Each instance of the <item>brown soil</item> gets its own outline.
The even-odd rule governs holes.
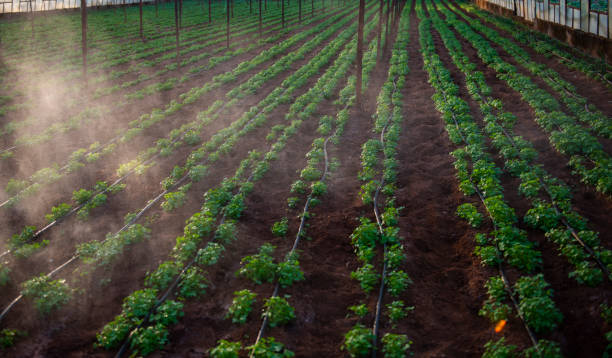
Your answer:
[[[411,15],[408,80],[402,93],[404,118],[398,156],[400,163],[396,195],[397,206],[403,207],[399,225],[407,260],[403,268],[414,282],[399,299],[415,309],[394,328],[382,316],[381,333],[405,333],[414,343],[410,351],[422,357],[480,357],[485,342],[501,337],[478,312],[486,296],[484,282],[498,271],[482,266],[473,253],[475,231],[455,215],[456,207],[464,202],[481,203],[460,193],[450,152],[456,148],[448,139],[441,116],[435,109],[418,42],[418,20],[413,9]],[[344,335],[358,320],[348,314],[348,306],[365,303],[373,313],[377,294],[364,294],[349,274],[359,265],[349,241],[359,216],[373,217],[371,206],[363,204],[359,196],[361,183],[358,179],[362,143],[376,135],[372,130],[377,96],[387,76],[390,50],[375,67],[361,109],[353,109],[339,145],[330,149],[330,156],[337,158],[341,166],[329,177],[328,191],[307,221],[306,238],[299,242],[300,263],[306,279],[279,292],[288,295],[298,319],[286,327],[266,329],[266,335],[275,337],[300,357],[348,357],[340,348]],[[304,165],[321,116],[337,114],[336,96],[320,103],[315,116],[307,119],[245,201],[247,208],[238,222],[238,240],[230,245],[217,265],[208,268],[209,287],[205,296],[185,302],[185,316],[169,329],[171,343],[151,357],[204,357],[219,339],[240,340],[245,346],[253,343],[261,324],[260,313],[264,299],[272,295],[272,284],[256,285],[236,275],[242,256],[253,254],[266,241],[276,246],[276,259],[281,259],[293,244],[302,208],[288,209],[289,188]],[[167,258],[187,219],[201,208],[202,194],[233,174],[241,159],[251,150],[266,152],[271,144],[263,139],[273,125],[284,123],[289,104],[283,104],[267,116],[267,122],[239,140],[235,148],[214,164],[208,176],[192,186],[185,205],[167,214],[157,206],[147,213],[153,234],[147,241],[130,246],[112,266],[81,278],[82,264],[71,265],[58,276],[68,279],[71,286],[83,289],[67,306],[45,318],[38,316],[30,302],[18,303],[0,328],[22,328],[29,333],[15,347],[2,352],[8,357],[112,357],[116,352],[93,349],[96,333],[120,311],[123,298],[142,287],[145,274]],[[110,198],[108,204],[92,212],[89,221],[83,222],[70,218],[49,232],[50,246],[27,259],[11,262],[13,282],[21,282],[41,272],[45,272],[72,255],[75,246],[121,228],[124,215],[139,208],[161,190],[158,182],[176,165],[181,165],[192,148],[182,147],[142,175],[128,178],[126,191]],[[540,232],[521,225],[543,253],[543,271],[554,292],[554,299],[566,318],[558,330],[546,337],[559,341],[567,357],[599,357],[606,344],[598,304],[612,299],[608,284],[593,288],[581,286],[567,276],[572,268]],[[476,52],[465,40],[460,39],[467,55],[484,74],[494,93],[518,119],[514,132],[532,142],[539,153],[537,163],[573,188],[575,209],[590,220],[590,227],[599,232],[605,247],[612,232],[608,217],[612,204],[582,184],[565,165],[567,158],[557,154],[548,142],[547,135],[534,122],[530,107],[476,56]],[[91,187],[96,180],[113,175],[118,159],[132,158],[136,152],[191,118],[237,84],[233,83],[211,93],[149,131],[139,139],[120,147],[114,155],[44,190],[38,198],[0,215],[1,237],[18,231],[22,225],[39,220],[56,203],[67,198],[76,187]],[[281,76],[266,83],[256,94],[248,96],[209,125],[201,134],[204,141],[261,101],[292,72],[306,63],[330,41],[326,41]],[[246,325],[235,325],[223,318],[236,290],[250,288],[259,295]],[[464,75],[455,67],[438,33],[432,31],[437,52],[451,74],[478,125],[483,126],[480,111],[465,89]],[[117,115],[122,123],[167,102],[185,90],[210,79],[207,73],[156,99],[139,103],[128,113]],[[503,174],[504,197],[521,218],[529,208],[529,202],[517,194],[518,180]],[[502,333],[509,342],[525,349],[530,342],[520,321],[512,318]],[[602,99],[595,95],[586,78],[567,78],[598,107]],[[273,223],[286,215],[290,221],[287,238],[275,238],[269,230]],[[19,288],[11,284],[0,291],[2,307],[18,294]],[[229,61],[214,71],[220,74],[255,54],[249,53]],[[312,87],[329,64],[293,94],[295,99]],[[70,150],[66,148],[47,148],[46,158],[63,158]],[[3,167],[0,181],[14,175],[15,167]],[[240,82],[271,64],[272,60],[249,72]],[[82,141],[98,139],[109,133],[98,131]],[[369,327],[374,319],[371,313],[360,321]],[[504,167],[498,153],[491,151],[497,165]],[[531,53],[535,61],[549,64],[545,58]],[[383,306],[394,299],[385,293]],[[20,160],[29,160],[32,153],[24,153]],[[392,29],[389,40],[394,41],[397,29]],[[102,287],[100,279],[110,279],[110,283]],[[518,274],[509,268],[511,280]],[[343,86],[352,69],[338,85]]]

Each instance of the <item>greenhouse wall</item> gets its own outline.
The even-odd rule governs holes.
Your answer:
[[[612,11],[612,1],[605,0],[480,0],[475,0],[476,4],[482,8],[506,16],[512,17],[573,46],[580,48],[593,55],[601,58],[605,58],[608,62],[612,62],[612,21],[609,21],[609,15]]]
[[[0,0],[0,14],[5,13],[12,13],[36,11],[44,11],[80,8],[80,0],[11,0]],[[135,4],[139,3],[139,0],[87,0],[87,7],[114,6],[125,4]],[[142,2],[153,2],[153,0],[145,0]]]

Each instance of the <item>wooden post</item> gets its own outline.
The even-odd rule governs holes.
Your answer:
[[[612,18],[611,20],[612,14],[612,1],[610,0],[608,0],[608,12],[607,21],[608,25],[607,34],[607,38],[610,38],[612,34]]]
[[[378,58],[382,58],[381,50],[382,30],[382,26],[383,10],[384,4],[383,0],[380,0],[379,5],[379,12],[378,33],[377,54]]]
[[[281,10],[282,24],[282,28],[285,28],[285,0],[281,0]]]
[[[360,107],[362,104],[362,72],[363,50],[363,36],[364,20],[364,16],[365,0],[359,0],[358,28],[357,54],[356,65],[356,102]]]
[[[581,0],[580,19],[580,29],[583,31],[588,31],[589,21],[589,0]]]
[[[87,8],[86,0],[81,0],[81,16],[82,38],[82,60],[83,66],[82,70],[83,78],[86,88],[87,86],[87,12],[86,8]]]
[[[262,0],[259,0],[259,33],[260,39],[262,36]]]
[[[226,0],[226,47],[229,48],[230,40],[230,0]]]
[[[567,0],[560,0],[560,5],[559,3],[560,11],[560,19],[559,23],[562,25],[566,25],[566,20]]]
[[[385,37],[386,39],[388,38],[389,30],[389,25],[390,5],[390,0],[387,0],[386,18],[385,21]],[[383,53],[386,53],[387,51],[387,45],[389,41],[387,40],[386,40],[383,48]]]
[[[182,14],[183,4],[183,0],[179,0],[179,28],[182,28]]]
[[[179,53],[179,16],[178,18],[179,13],[178,4],[179,0],[174,0],[174,4],[175,26],[176,46],[176,57],[178,63]]]
[[[143,0],[140,0],[139,5],[140,24],[140,36],[142,41],[144,41],[143,28]]]

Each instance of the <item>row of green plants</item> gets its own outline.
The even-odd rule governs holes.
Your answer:
[[[564,65],[570,69],[577,70],[592,78],[600,81],[612,89],[612,67],[604,61],[589,58],[587,54],[581,53],[578,56],[575,54],[578,50],[558,40],[527,27],[508,18],[497,16],[477,8],[465,2],[460,2],[459,6],[471,13],[505,31],[515,38],[519,42],[532,48],[537,52],[549,58],[555,56]]]
[[[469,75],[468,86],[471,95],[478,104],[483,116],[486,131],[492,144],[504,159],[505,171],[521,180],[517,191],[532,204],[523,219],[530,227],[541,229],[547,238],[557,244],[561,255],[565,256],[575,268],[569,275],[580,283],[592,286],[601,283],[604,277],[602,269],[598,267],[593,259],[603,261],[608,272],[612,267],[612,252],[602,247],[597,233],[587,229],[587,221],[572,208],[571,197],[571,189],[565,184],[545,171],[542,166],[536,164],[537,152],[531,143],[519,136],[512,135],[516,117],[503,109],[502,100],[492,97],[491,89],[485,82],[484,77],[471,74],[477,68],[463,52],[461,45],[448,27],[440,26],[441,33],[447,47],[459,69]],[[591,253],[595,253],[595,258],[591,257]],[[467,217],[474,218],[473,214]]]
[[[549,140],[552,146],[562,154],[571,156],[569,164],[573,169],[573,173],[580,176],[582,181],[602,193],[608,195],[612,193],[612,161],[609,155],[603,150],[602,146],[585,128],[580,125],[570,116],[561,111],[558,102],[551,94],[540,88],[528,77],[519,73],[515,67],[505,62],[483,37],[477,33],[467,24],[458,20],[450,10],[442,9],[448,22],[455,28],[458,33],[474,46],[478,55],[485,64],[497,72],[497,76],[508,84],[511,88],[520,93],[522,97],[534,111],[536,121],[549,135]]]
[[[508,205],[504,198],[500,177],[504,171],[497,167],[488,153],[485,137],[471,115],[469,105],[460,98],[458,86],[453,82],[451,74],[437,54],[432,34],[432,23],[443,39],[450,34],[445,21],[440,18],[431,2],[426,1],[427,9],[431,18],[427,17],[421,5],[417,4],[416,10],[420,20],[419,31],[421,50],[430,83],[436,92],[433,98],[436,109],[442,114],[450,140],[455,144],[464,146],[452,152],[460,190],[467,196],[477,194],[483,209],[490,218],[493,229],[490,233],[480,233],[476,235],[476,252],[483,264],[498,267],[500,274],[489,279],[486,284],[488,297],[479,313],[494,323],[509,319],[514,312],[524,322],[534,346],[527,349],[522,353],[529,357],[561,357],[557,343],[541,339],[536,341],[532,331],[542,333],[554,330],[563,319],[552,298],[552,291],[541,274],[533,274],[541,264],[541,254],[527,238],[527,234],[516,226],[518,220],[513,208]],[[484,357],[516,356],[515,347],[507,345],[503,337],[485,344]],[[470,93],[480,94],[479,83],[474,78],[483,78],[482,74],[456,56],[455,64],[469,73],[466,80]],[[512,285],[505,275],[504,262],[518,269],[519,277]],[[451,56],[457,55],[455,46],[450,45],[448,49]],[[474,216],[474,210],[463,210],[463,212],[473,212],[468,217]]]
[[[411,2],[405,4],[399,21],[397,36],[392,51],[388,76],[378,96],[373,130],[377,137],[370,139],[362,146],[360,180],[364,183],[361,187],[360,194],[363,203],[372,206],[375,221],[365,216],[359,218],[360,224],[351,235],[351,242],[361,266],[351,273],[351,277],[359,282],[361,288],[367,295],[380,285],[376,307],[373,329],[368,329],[361,323],[368,315],[369,311],[365,303],[349,307],[349,311],[357,317],[358,321],[344,336],[342,348],[352,357],[365,357],[378,350],[379,328],[384,298],[384,288],[395,299],[384,307],[392,328],[381,337],[382,351],[385,357],[405,357],[410,354],[409,350],[412,343],[406,335],[391,332],[399,321],[405,318],[412,307],[406,307],[404,301],[399,299],[412,282],[409,275],[401,269],[406,260],[399,232],[399,215],[402,208],[397,206],[395,195],[399,162],[397,158],[398,145],[401,135],[401,124],[403,120],[401,90],[406,84],[408,72],[408,55]],[[376,257],[382,250],[382,275],[377,271]],[[375,55],[370,61],[376,62]]]
[[[488,39],[501,47],[516,60],[518,64],[529,70],[533,75],[539,77],[551,87],[556,92],[560,99],[574,116],[578,120],[583,123],[593,132],[598,135],[607,138],[612,138],[612,120],[599,111],[594,104],[588,105],[586,98],[577,93],[576,88],[570,83],[562,78],[559,73],[543,64],[537,63],[530,59],[529,53],[510,40],[502,36],[496,31],[486,26],[480,21],[467,16],[464,12],[457,9],[454,5],[449,3],[448,7],[463,18],[468,24],[481,33],[485,35]]]

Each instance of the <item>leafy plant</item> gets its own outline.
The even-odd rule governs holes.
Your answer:
[[[562,321],[563,317],[561,313],[556,307],[552,298],[552,290],[548,288],[549,284],[544,279],[542,273],[532,277],[526,276],[521,277],[515,284],[514,287],[519,297],[519,309],[528,325],[537,333],[549,331],[557,327],[558,323]]]
[[[38,311],[43,314],[46,314],[59,307],[67,303],[72,298],[72,290],[66,285],[65,280],[52,280],[44,274],[27,281],[23,284],[21,293],[26,297],[32,299]]]
[[[482,222],[483,218],[481,214],[479,213],[474,205],[470,203],[464,203],[457,208],[457,215],[462,218],[466,220],[471,225],[476,228],[479,227]]]
[[[363,318],[370,312],[365,304],[359,304],[361,305],[356,305],[348,307],[348,309],[354,313],[354,314],[360,318]]]
[[[0,263],[0,287],[6,285],[10,280],[10,276],[11,269],[5,264],[7,263]]]
[[[284,217],[281,220],[274,223],[271,229],[273,235],[280,237],[284,237],[287,235],[288,231],[288,218]]]
[[[271,255],[275,248],[276,247],[267,243],[262,245],[258,254],[244,257],[241,261],[242,266],[237,273],[238,274],[246,277],[252,280],[257,284],[261,284],[265,282],[272,282],[275,276],[277,270],[277,266],[274,262],[273,258]]]
[[[285,298],[277,297],[271,297],[265,301],[264,306],[264,311],[262,314],[262,318],[267,317],[268,323],[271,327],[275,327],[280,325],[284,325],[290,322],[295,318],[295,314],[293,309],[286,299],[291,296],[286,295]]]
[[[179,287],[180,297],[185,298],[193,298],[201,295],[206,292],[207,285],[206,283],[207,281],[202,270],[197,267],[190,267],[184,274],[182,279],[178,285]]]
[[[277,271],[278,281],[283,288],[290,286],[295,282],[304,280],[304,275],[300,268],[297,254],[293,253],[292,255],[282,262],[277,265]]]
[[[70,205],[66,203],[61,203],[57,206],[53,206],[51,210],[51,214],[46,214],[45,217],[46,220],[51,223],[51,222],[55,221],[64,216],[72,209],[71,205]]]
[[[368,293],[373,290],[375,286],[378,282],[378,276],[372,264],[366,264],[359,268],[355,271],[351,272],[351,278],[355,279],[359,281],[362,289],[364,292]]]
[[[137,322],[141,319],[145,317],[154,306],[157,300],[157,290],[149,288],[147,289],[139,290],[135,291],[124,299],[124,302],[122,308],[127,318]]]
[[[388,317],[392,323],[396,323],[407,316],[408,312],[414,310],[414,306],[405,307],[404,302],[400,300],[396,300],[391,303],[386,305],[388,312]]]
[[[289,350],[285,348],[283,344],[275,341],[274,337],[267,337],[259,340],[256,344],[246,347],[246,349],[252,351],[252,358],[289,358],[294,356],[294,353]]]
[[[213,242],[209,242],[205,247],[199,250],[196,257],[196,261],[199,265],[206,266],[214,265],[219,259],[223,251],[225,250],[223,246],[217,243]]]
[[[96,342],[93,347],[101,347],[107,349],[111,349],[118,348],[119,346],[125,339],[129,333],[132,327],[132,322],[123,314],[119,314],[115,319],[104,326],[101,332],[96,334]]]
[[[356,324],[355,326],[344,335],[344,341],[341,347],[342,350],[346,350],[351,357],[364,357],[368,355],[372,349],[372,345],[373,335],[369,329],[360,324]]]
[[[393,270],[387,275],[386,279],[387,285],[387,289],[391,295],[396,297],[400,295],[412,282],[410,278],[407,273],[401,270]]]
[[[12,347],[16,342],[19,338],[25,336],[26,334],[25,332],[13,329],[4,329],[0,331],[0,348],[4,349]]]
[[[242,342],[232,342],[225,340],[218,341],[218,345],[210,350],[210,354],[211,358],[239,358],[239,353],[242,348]]]
[[[156,289],[160,291],[166,289],[169,285],[178,275],[181,271],[183,267],[179,262],[175,261],[166,261],[159,265],[157,269],[151,273],[147,273],[147,277],[145,279],[145,285]]]
[[[159,306],[151,316],[151,321],[159,323],[165,326],[178,322],[179,318],[183,317],[184,315],[183,309],[184,305],[183,303],[172,300],[167,300]]]
[[[385,358],[403,358],[407,356],[412,343],[407,337],[406,335],[387,333],[382,337],[381,341],[383,345],[383,352]]]
[[[519,356],[515,345],[506,345],[504,336],[497,341],[490,341],[485,344],[485,351],[482,356],[482,358],[515,358]]]
[[[142,327],[135,330],[132,336],[131,343],[131,348],[135,350],[143,356],[145,356],[157,350],[161,349],[164,345],[168,343],[168,332],[166,327],[163,324],[159,323],[155,325],[147,327]]]
[[[228,312],[225,317],[228,318],[232,317],[232,322],[235,323],[241,324],[245,323],[248,316],[252,309],[252,306],[255,301],[256,293],[253,292],[247,289],[242,290],[234,292],[234,298],[231,305],[228,310]]]

